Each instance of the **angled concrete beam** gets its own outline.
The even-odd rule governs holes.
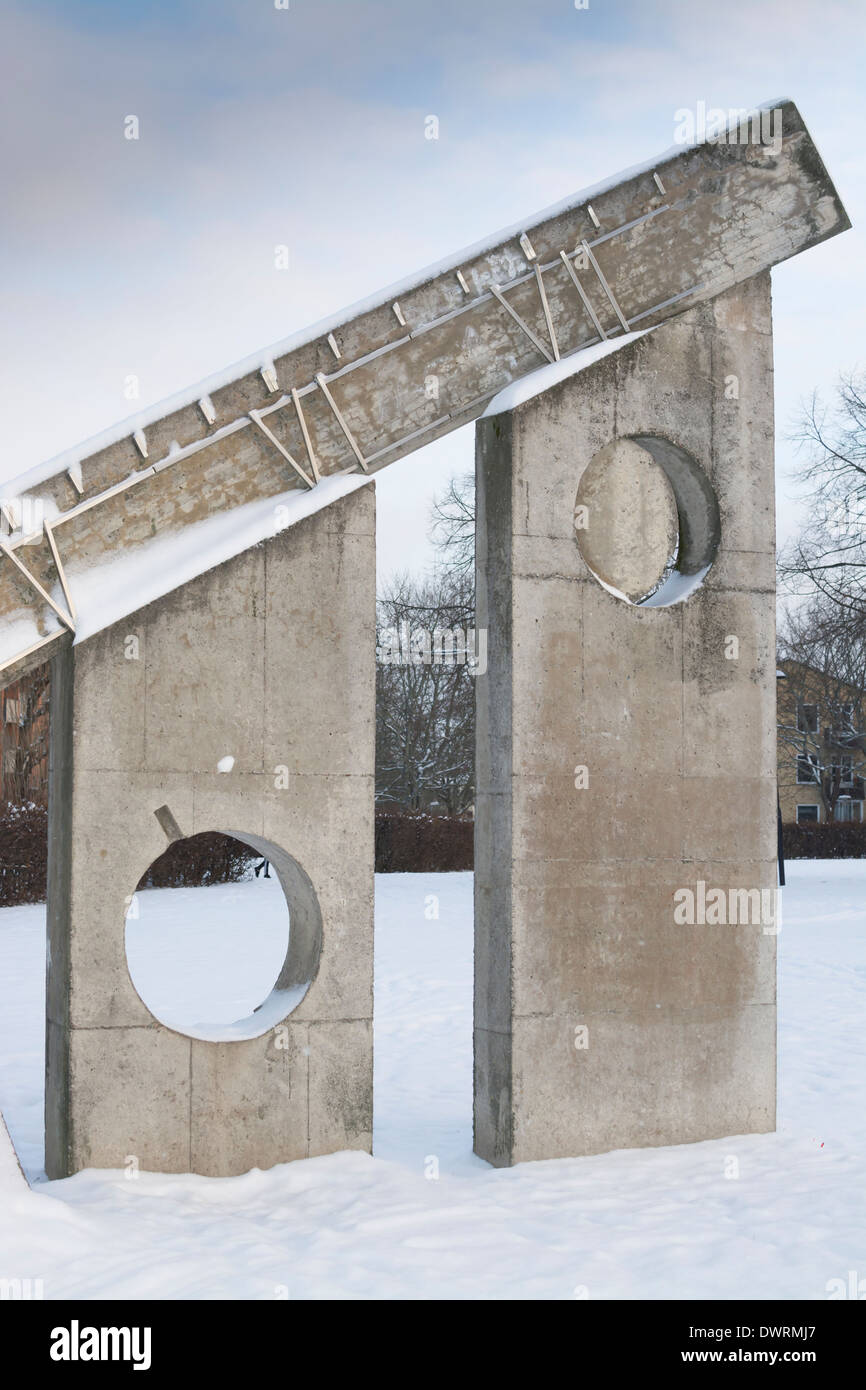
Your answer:
[[[286,459],[296,467],[291,485],[306,487],[312,480],[295,461],[307,457],[315,479],[358,470],[375,471],[479,416],[495,393],[543,364],[548,340],[562,359],[628,327],[651,327],[848,228],[850,222],[795,105],[780,101],[767,124],[744,121],[700,146],[681,148],[571,200],[397,287],[208,381],[17,481],[18,495],[44,498],[53,526],[63,525],[64,566],[73,591],[77,572],[204,517],[286,491]],[[49,633],[49,606],[35,590],[24,600],[9,557],[0,557],[0,674],[19,654],[2,641],[4,619],[30,617],[29,645]],[[52,584],[50,551],[28,557],[27,570],[44,591]],[[281,382],[286,394],[275,404],[267,381]],[[12,553],[34,538],[19,535],[6,540]],[[257,426],[257,412],[269,415],[268,436]],[[96,506],[99,517],[81,515]]]

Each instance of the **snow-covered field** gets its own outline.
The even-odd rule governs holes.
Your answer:
[[[826,1298],[828,1281],[866,1274],[866,861],[791,863],[780,944],[780,1113],[778,1134],[492,1169],[471,1153],[472,896],[470,874],[381,876],[377,885],[376,1044],[376,1157],[346,1152],[228,1179],[89,1171],[49,1184],[41,1173],[44,913],[39,907],[0,910],[0,1106],[33,1187],[29,1192],[13,1164],[0,1162],[0,1278],[42,1279],[45,1297],[177,1298],[432,1297],[483,1298]],[[281,902],[272,885],[259,882],[200,890],[194,897],[207,903],[207,936],[228,934],[237,921],[280,924]],[[429,894],[439,896],[438,921],[424,915]],[[739,1178],[725,1177],[731,1156],[738,1160]]]

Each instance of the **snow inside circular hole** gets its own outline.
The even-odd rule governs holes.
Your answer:
[[[684,601],[700,587],[716,556],[721,530],[718,503],[706,473],[687,451],[662,436],[637,435],[614,440],[593,456],[581,476],[575,501],[574,534],[581,556],[596,580],[616,597],[633,606],[667,606]]]
[[[285,1019],[299,1005],[315,976],[321,948],[322,917],[312,884],[300,865],[278,846],[255,836],[212,832],[174,842],[146,871],[128,903],[125,928],[126,957],[131,980],[141,1000],[159,1022],[181,1034],[209,1041],[234,1041],[260,1036]]]

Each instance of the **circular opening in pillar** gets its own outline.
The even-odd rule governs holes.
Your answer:
[[[125,937],[127,963],[132,983],[146,1007],[159,1022],[184,1035],[210,1041],[237,1041],[261,1036],[286,1018],[300,1004],[317,972],[322,940],[321,913],[312,884],[298,862],[272,842],[242,833],[208,832],[174,841],[148,868],[127,903]]]
[[[666,606],[686,600],[702,583],[715,558],[720,540],[720,516],[716,496],[702,467],[687,451],[660,435],[635,435],[614,440],[593,456],[581,476],[575,501],[574,530],[578,549],[589,570],[604,588],[633,606]]]

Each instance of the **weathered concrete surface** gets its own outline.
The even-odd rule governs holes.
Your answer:
[[[46,1127],[47,1172],[57,1178],[87,1166],[122,1167],[133,1154],[143,1169],[223,1175],[344,1148],[372,1148],[372,1022],[375,583],[374,489],[366,486],[58,656],[53,670]],[[279,848],[308,874],[322,917],[321,951],[312,985],[284,1026],[248,1040],[216,1043],[189,1038],[158,1023],[132,987],[124,947],[125,900],[168,841],[153,812],[167,805],[184,835],[219,829]],[[228,753],[236,759],[231,773],[218,773],[216,763]],[[130,636],[138,639],[138,659],[127,659]],[[287,769],[287,787],[278,786],[278,770]],[[304,926],[295,913],[292,934]]]
[[[773,924],[687,925],[675,921],[676,891],[711,889],[772,889],[776,882],[773,403],[769,274],[764,274],[656,329],[654,333],[506,414],[480,421],[477,434],[479,627],[490,628],[488,674],[477,679],[475,1143],[477,1153],[497,1164],[772,1130],[775,1122],[775,940]],[[668,438],[702,465],[719,501],[722,534],[715,563],[697,593],[669,608],[632,606],[602,589],[581,559],[573,528],[573,507],[584,468],[610,441],[636,435]]]
[[[637,604],[657,589],[676,555],[679,535],[677,505],[672,486],[651,455],[632,440],[619,440],[605,446],[587,465],[582,474],[575,503],[575,535],[582,557],[598,578]]]
[[[849,227],[847,216],[795,105],[780,104],[778,143],[761,144],[751,125],[735,127],[723,141],[670,151],[657,162],[527,223],[533,261],[515,232],[409,281],[399,293],[400,320],[393,309],[394,293],[334,324],[337,358],[323,330],[275,352],[271,387],[255,364],[190,392],[180,405],[142,417],[147,457],[134,442],[135,420],[124,423],[104,445],[74,455],[81,468],[81,494],[62,465],[10,485],[12,495],[45,503],[62,562],[72,574],[208,516],[303,484],[285,451],[312,477],[313,467],[292,392],[296,390],[318,468],[324,476],[361,467],[331,403],[336,403],[369,470],[381,468],[479,415],[496,393],[558,353],[565,356],[598,340],[597,329],[573,281],[578,278],[606,335],[623,331],[593,266],[576,254],[585,239],[630,326],[644,328],[660,322]],[[12,661],[37,640],[48,638],[32,659],[41,663],[63,636],[51,637],[59,621],[8,555],[0,555],[0,621],[24,623],[30,637],[1,658]],[[9,539],[17,556],[40,584],[60,598],[55,560],[40,524]],[[210,391],[214,419],[207,421],[195,397]],[[496,285],[529,330],[527,334],[492,291]],[[540,268],[550,323],[536,276]]]

